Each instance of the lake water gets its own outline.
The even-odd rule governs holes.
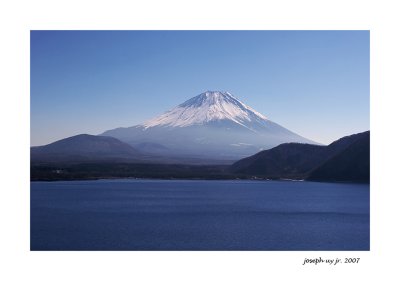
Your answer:
[[[247,181],[133,180],[101,180],[95,181],[45,182],[31,182],[31,250],[370,250],[369,185],[279,181]]]

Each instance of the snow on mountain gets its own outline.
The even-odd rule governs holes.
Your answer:
[[[185,127],[187,126],[203,124],[212,121],[225,119],[230,120],[242,126],[247,127],[244,123],[251,122],[259,122],[267,119],[268,118],[241,102],[228,92],[208,91],[188,100],[169,111],[157,117],[147,121],[142,124],[145,129],[157,126]]]
[[[130,144],[134,147],[138,147],[143,143],[161,144],[163,148],[164,153],[174,156],[178,155],[211,159],[237,159],[249,156],[262,150],[271,148],[280,144],[289,142],[310,143],[315,143],[277,124],[237,99],[231,93],[218,91],[208,91],[192,98],[164,113],[139,125],[126,128],[118,128],[105,132],[101,135],[114,137]]]

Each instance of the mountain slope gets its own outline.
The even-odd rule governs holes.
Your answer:
[[[311,172],[307,179],[315,181],[347,181],[370,182],[370,135],[368,131],[366,134],[361,135],[362,137],[351,143],[348,147],[325,162]]]
[[[129,145],[120,141],[120,140],[110,137],[89,135],[87,134],[82,134],[60,140],[47,145],[35,147],[31,147],[31,161],[36,162],[83,161],[113,159],[134,159],[139,157],[140,155],[137,151]]]
[[[147,121],[140,125],[127,128],[118,128],[104,132],[102,135],[115,137],[134,146],[143,143],[159,144],[167,148],[163,153],[167,155],[182,155],[205,158],[220,159],[239,159],[253,154],[261,150],[273,147],[282,143],[291,142],[310,143],[314,142],[298,135],[271,121],[264,116],[243,103],[227,92],[209,91],[188,100],[183,103],[159,116]]]
[[[286,143],[271,149],[260,152],[250,157],[246,158],[234,163],[231,167],[231,169],[234,173],[257,176],[265,176],[274,178],[287,177],[301,178],[305,176],[308,171],[315,167],[316,163],[322,162],[324,158],[323,154],[325,147],[316,145],[293,143]]]
[[[246,124],[250,124],[255,122],[260,123],[268,121],[266,117],[241,102],[235,98],[228,92],[209,91],[192,98],[169,111],[153,119],[146,121],[142,125],[145,129],[158,126],[183,127],[195,125],[199,125],[218,120],[229,120],[251,130],[251,127],[247,127]]]
[[[230,168],[232,172],[237,174],[275,178],[285,178],[302,179],[307,178],[311,172],[310,179],[316,180],[320,178],[326,180],[342,180],[339,175],[343,175],[343,179],[356,180],[356,178],[366,177],[367,166],[369,175],[369,130],[367,132],[356,134],[342,138],[334,142],[327,146],[322,146],[306,144],[289,143],[280,145],[276,147],[256,154],[250,157],[241,160],[234,163]],[[357,177],[355,174],[361,174]]]

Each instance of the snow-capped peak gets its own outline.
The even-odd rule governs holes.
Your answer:
[[[204,124],[208,122],[227,119],[241,125],[246,126],[244,123],[256,121],[258,122],[268,120],[265,116],[241,102],[228,92],[214,91],[208,91],[190,99],[174,108],[155,118],[148,120],[141,125],[146,128],[158,126],[184,127],[194,125]]]

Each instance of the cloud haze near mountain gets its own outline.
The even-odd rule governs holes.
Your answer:
[[[208,91],[190,99],[168,111],[139,125],[126,128],[118,128],[106,131],[101,135],[114,137],[130,144],[134,147],[140,143],[156,143],[164,146],[169,149],[164,151],[164,155],[179,155],[211,159],[239,159],[253,154],[261,150],[271,148],[279,144],[289,142],[316,143],[296,134],[274,122],[237,99],[231,93],[219,91]]]

